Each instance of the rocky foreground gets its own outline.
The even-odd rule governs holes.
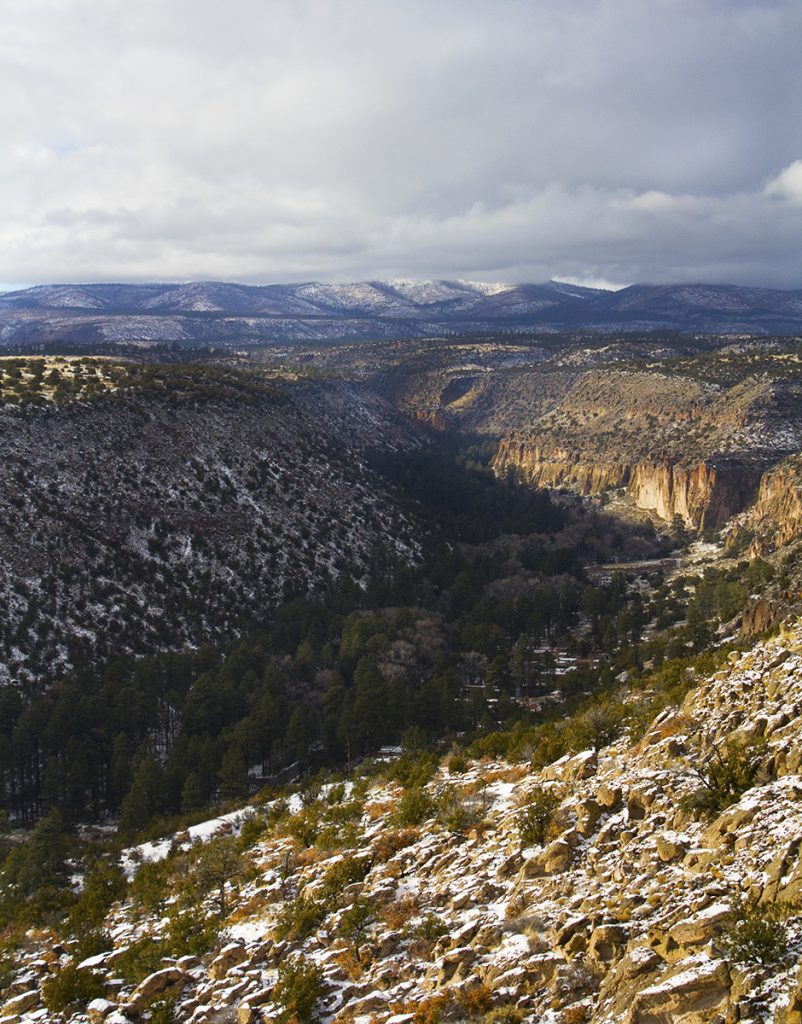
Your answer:
[[[625,742],[562,759],[536,773],[526,765],[474,762],[458,773],[441,768],[426,790],[439,799],[440,815],[409,828],[398,816],[411,802],[394,783],[327,791],[317,803],[264,817],[267,829],[251,849],[254,865],[249,881],[226,889],[228,915],[213,950],[206,956],[167,959],[136,985],[121,980],[116,968],[138,937],[163,933],[169,919],[132,913],[130,904],[115,906],[105,926],[114,946],[82,964],[99,976],[106,994],[62,1019],[116,1023],[146,1019],[171,996],[175,1020],[199,1022],[288,1019],[287,964],[316,977],[314,1013],[324,1020],[427,1024],[448,1020],[686,1024],[744,1021],[802,1022],[802,911],[802,623],[796,623],[697,684],[682,706],[662,712],[635,746]],[[42,984],[73,962],[69,944],[55,947],[44,933],[24,956],[2,1009],[2,1023],[57,1019],[42,1003]],[[736,751],[750,764],[749,787],[722,811],[704,814],[716,768]],[[525,842],[521,815],[528,808],[549,806],[543,843]],[[342,822],[305,837],[300,823]],[[139,856],[159,857],[168,844],[140,849]],[[211,915],[221,894],[209,892],[207,907]]]

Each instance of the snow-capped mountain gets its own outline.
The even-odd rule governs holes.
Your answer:
[[[0,344],[30,348],[45,344],[88,345],[170,341],[191,345],[241,345],[348,338],[393,338],[509,332],[597,329],[614,331],[667,329],[717,333],[795,333],[802,329],[802,291],[783,291],[722,285],[636,285],[614,292],[555,281],[538,284],[506,284],[451,280],[420,281],[402,279],[334,284],[311,282],[257,286],[220,282],[131,285],[112,284],[46,285],[0,295]]]

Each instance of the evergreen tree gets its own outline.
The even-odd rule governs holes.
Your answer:
[[[248,769],[242,749],[237,744],[227,750],[222,760],[219,776],[219,788],[220,796],[225,799],[245,798],[248,792]]]

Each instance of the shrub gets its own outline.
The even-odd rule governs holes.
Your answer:
[[[100,976],[91,970],[79,968],[75,965],[69,965],[44,982],[42,988],[43,999],[48,1010],[54,1013],[60,1013],[71,1007],[83,1007],[94,999],[103,996],[105,990],[103,980]]]
[[[97,929],[103,922],[111,904],[124,895],[127,888],[126,878],[119,866],[99,859],[87,872],[81,893],[69,913],[69,924],[74,933],[80,935]]]
[[[372,846],[373,859],[379,863],[384,863],[393,857],[397,852],[417,842],[420,837],[420,832],[416,827],[384,832],[376,839]]]
[[[406,925],[410,919],[418,913],[418,901],[415,896],[411,895],[385,903],[381,910],[382,916],[389,929],[396,930]]]
[[[202,956],[211,950],[219,936],[219,920],[207,912],[201,902],[183,907],[179,904],[172,905],[170,915],[170,921],[166,938],[165,956],[180,957],[185,955]]]
[[[715,747],[708,761],[694,770],[703,784],[703,789],[683,799],[680,805],[687,811],[704,815],[715,815],[739,799],[742,794],[760,782],[762,777],[761,761],[767,745],[763,739],[749,742],[734,739],[728,741],[721,747]]]
[[[533,741],[531,759],[531,765],[533,769],[538,770],[557,760],[569,751],[568,730],[560,723],[547,722],[542,725]]]
[[[414,934],[418,937],[434,940],[448,933],[448,928],[445,922],[440,918],[433,914],[428,914],[414,930]]]
[[[248,816],[244,821],[240,829],[239,836],[239,844],[242,850],[248,850],[254,847],[265,834],[268,830],[268,822],[265,816],[259,812]]]
[[[280,941],[284,939],[298,940],[306,938],[315,931],[325,918],[328,912],[328,906],[323,902],[299,896],[284,905],[279,915],[275,929],[276,936]]]
[[[463,1014],[470,1019],[480,1016],[486,1016],[492,1004],[492,994],[489,988],[483,983],[475,987],[459,991],[456,996],[459,1007]]]
[[[320,822],[319,815],[315,809],[305,805],[298,813],[289,817],[285,823],[285,829],[288,835],[297,841],[304,848],[311,847],[316,841],[320,831]]]
[[[175,1024],[176,1019],[175,1008],[175,1000],[171,999],[163,999],[153,1003],[149,1008],[150,1018],[150,1024]]]
[[[187,883],[192,884],[204,895],[214,893],[219,915],[224,918],[228,911],[227,889],[235,884],[246,874],[249,863],[243,854],[239,840],[233,837],[223,836],[193,846],[187,857],[189,872]]]
[[[282,962],[278,970],[278,976],[273,992],[273,999],[283,1009],[278,1018],[281,1022],[297,1020],[303,1024],[308,1024],[316,1019],[317,1005],[324,992],[324,984],[322,970],[316,965],[300,956]]]
[[[450,774],[464,774],[468,768],[468,761],[462,754],[453,754],[449,759],[447,768]]]
[[[91,929],[81,934],[74,952],[74,955],[79,962],[87,958],[109,950],[113,948],[114,944],[112,937],[106,932],[100,929]]]
[[[158,916],[163,914],[169,891],[169,877],[172,866],[168,860],[141,863],[130,885],[129,892],[134,906]]]
[[[415,1013],[413,1024],[442,1024],[447,1021],[475,1021],[480,1019],[487,1020],[493,1011],[489,1012],[492,1001],[492,994],[484,984],[464,990],[456,991],[450,989],[427,998],[405,1008]],[[523,1017],[523,1012],[519,1011],[519,1016],[511,1024],[517,1024]]]
[[[120,955],[115,961],[115,973],[125,980],[129,985],[135,985],[162,966],[162,957],[166,955],[164,944],[150,937],[144,937],[131,943]]]
[[[421,788],[433,778],[439,763],[436,754],[409,750],[405,752],[393,763],[388,772],[388,777],[399,783],[406,788]]]
[[[449,994],[441,993],[422,1000],[410,1008],[414,1013],[413,1024],[441,1024],[449,1005]]]
[[[435,802],[429,793],[421,787],[414,787],[407,790],[400,799],[392,816],[394,823],[400,826],[417,826],[435,814],[437,808]]]
[[[725,930],[722,936],[721,945],[728,958],[737,963],[754,963],[769,967],[776,964],[784,958],[788,951],[788,936],[787,929],[780,919],[780,913],[775,905],[762,906],[753,901],[738,900],[734,901],[732,911]]]
[[[519,1008],[512,1006],[500,1006],[491,1010],[484,1015],[483,1024],[521,1024],[525,1013]]]
[[[23,939],[20,934],[12,932],[5,932],[0,939],[0,990],[5,989],[18,970],[20,950],[23,944]]]
[[[355,901],[342,915],[339,926],[340,933],[352,942],[357,960],[361,962],[361,950],[366,933],[376,919],[373,903],[368,900],[361,898]]]
[[[516,817],[516,824],[523,846],[543,845],[546,838],[556,810],[560,803],[560,796],[553,788],[547,789],[539,787],[533,791],[530,802]]]
[[[434,914],[430,913],[416,926],[409,930],[411,940],[410,947],[410,955],[422,958],[428,957],[439,938],[448,933],[448,928],[445,922]]]
[[[343,858],[328,868],[325,874],[323,886],[324,897],[336,899],[348,885],[363,881],[371,868],[371,862],[369,858],[350,855]]]
[[[450,831],[457,834],[464,835],[480,821],[482,817],[481,811],[476,801],[465,796],[451,787],[447,787],[441,794],[438,801],[437,811],[439,821]]]
[[[570,746],[576,750],[592,749],[599,750],[615,741],[621,734],[625,725],[626,710],[623,704],[612,699],[606,699],[590,706],[576,715],[570,723],[568,729],[568,738]]]

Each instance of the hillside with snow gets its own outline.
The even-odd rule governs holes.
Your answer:
[[[392,764],[373,776],[267,800],[122,854],[132,884],[102,919],[103,948],[87,956],[74,941],[51,948],[40,933],[29,934],[5,993],[4,1018],[22,1024],[48,1018],[60,995],[53,978],[81,979],[81,995],[58,1019],[126,1024],[171,1010],[173,1020],[204,1024],[281,1020],[299,1006],[304,1020],[414,1024],[431,1020],[524,1024],[709,1024],[741,1021],[797,1024],[802,1008],[798,962],[802,954],[800,716],[802,709],[802,628],[796,621],[770,641],[762,641],[707,677],[688,672],[689,695],[647,722],[538,769],[525,759],[446,758],[422,784],[400,785]],[[194,933],[195,952],[187,952],[186,922],[212,931]],[[740,774],[725,779],[718,767],[738,759]]]
[[[257,286],[220,282],[133,285],[107,284],[46,285],[0,295],[0,345],[23,349],[48,346],[52,348],[166,342],[184,345],[262,345],[319,340],[442,336],[506,332],[586,330],[623,331],[676,330],[715,333],[789,334],[802,329],[802,292],[716,285],[633,286],[614,292],[553,281],[540,284],[508,284],[449,280],[420,281],[399,279],[339,284],[311,282]]]

